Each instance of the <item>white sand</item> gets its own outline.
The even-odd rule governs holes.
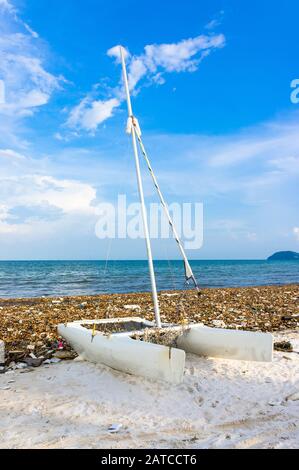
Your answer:
[[[201,448],[294,448],[299,446],[299,332],[279,334],[279,338],[290,338],[297,352],[289,353],[275,352],[273,363],[259,363],[200,358],[192,355],[187,355],[185,380],[180,386],[173,386],[119,373],[101,365],[70,361],[38,368],[28,373],[15,372],[11,374],[0,375],[0,448],[7,448]],[[115,434],[109,434],[108,429],[112,423],[122,424],[121,430]],[[294,393],[292,399],[285,399]]]

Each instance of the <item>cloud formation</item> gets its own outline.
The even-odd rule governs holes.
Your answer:
[[[116,98],[112,98],[107,100],[94,100],[89,96],[83,99],[79,104],[72,109],[67,120],[66,125],[71,128],[82,128],[89,131],[93,131],[103,122],[112,116],[114,109],[120,105],[120,101]]]
[[[37,108],[48,103],[53,92],[59,88],[63,78],[55,76],[45,69],[42,47],[38,39],[38,34],[20,19],[14,6],[6,0],[0,0],[0,25],[1,29],[0,40],[0,75],[3,85],[3,89],[4,99],[1,100],[0,107],[0,114],[15,119],[30,116],[34,113]]]
[[[128,78],[130,90],[136,93],[138,92],[137,86],[144,80],[160,85],[165,83],[165,73],[195,72],[198,68],[202,60],[206,57],[214,50],[224,47],[225,43],[225,37],[221,34],[212,34],[208,35],[202,35],[177,42],[168,44],[157,44],[145,45],[143,54],[137,55],[131,55],[128,50],[124,50],[128,68]],[[67,127],[78,130],[81,129],[91,132],[95,131],[99,125],[112,116],[116,108],[120,106],[124,98],[123,87],[121,82],[120,85],[113,89],[110,97],[106,100],[98,100],[92,99],[90,94],[85,97],[81,102],[70,111],[68,119],[66,123]],[[119,64],[120,58],[119,46],[114,46],[107,51],[108,56],[114,58]]]
[[[56,228],[63,232],[63,226],[72,225],[80,232],[82,220],[92,220],[95,224],[96,208],[93,204],[96,198],[96,190],[92,185],[77,180],[54,177],[50,175],[40,174],[41,169],[39,161],[25,156],[8,149],[0,151],[0,158],[8,159],[0,177],[0,221],[0,235],[14,234],[16,236],[21,236],[25,234],[29,237],[36,237],[36,229],[40,230],[41,239],[47,230],[50,234]],[[14,165],[14,161],[18,161],[18,167],[10,170],[10,166]]]

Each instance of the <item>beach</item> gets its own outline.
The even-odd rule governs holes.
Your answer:
[[[208,326],[244,329],[255,331],[271,332],[297,328],[299,324],[299,284],[280,286],[268,286],[216,289],[203,289],[199,297],[194,290],[184,291],[163,291],[159,293],[159,299],[162,322],[177,323],[195,322],[204,324]],[[0,299],[0,337],[6,344],[7,351],[27,351],[28,345],[38,355],[43,354],[43,348],[50,348],[58,338],[57,331],[57,324],[83,319],[95,319],[131,316],[140,316],[148,320],[154,320],[154,314],[151,293],[128,293],[92,296],[56,297],[21,299]]]
[[[185,376],[182,384],[176,386],[118,372],[101,365],[96,365],[86,362],[68,361],[23,371],[16,370],[0,376],[0,448],[109,448],[179,448],[183,449],[206,448],[297,448],[299,443],[299,332],[290,331],[275,334],[275,340],[290,340],[295,352],[289,353],[275,351],[273,364],[205,358],[187,354]],[[115,432],[109,431],[110,425],[114,425]]]
[[[81,319],[129,316],[141,316],[150,320],[154,318],[150,293],[137,293],[53,298],[5,299],[0,300],[1,338],[6,343],[6,370],[0,376],[0,447],[5,448],[249,448],[293,448],[299,445],[299,322],[298,313],[299,285],[218,289],[204,289],[199,297],[192,291],[167,291],[159,293],[162,321],[180,323],[201,322],[209,326],[273,332],[275,342],[291,342],[291,350],[275,350],[273,363],[260,363],[199,357],[187,353],[184,381],[176,386],[118,372],[100,364],[93,364],[76,359],[50,362],[44,359],[54,356],[59,342],[56,327],[58,323]],[[30,355],[40,359],[40,366],[18,369],[16,365]]]

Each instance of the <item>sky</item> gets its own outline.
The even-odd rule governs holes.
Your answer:
[[[298,25],[299,5],[296,0],[240,2],[236,0],[186,1],[84,0],[0,0],[0,259],[107,259],[142,259],[146,257],[144,240],[100,240],[95,233],[101,203],[117,203],[117,194],[126,194],[128,203],[139,201],[130,137],[125,133],[127,117],[117,45],[122,44],[125,48],[134,114],[138,117],[145,145],[166,200],[170,203],[203,203],[203,247],[188,252],[190,259],[260,259],[280,250],[299,250],[298,178],[299,174],[299,84]],[[175,241],[154,239],[153,254],[156,259],[180,258]],[[147,204],[157,201],[146,167],[141,165]]]

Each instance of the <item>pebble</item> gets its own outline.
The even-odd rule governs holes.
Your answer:
[[[59,350],[55,352],[53,356],[56,358],[63,360],[67,360],[67,359],[71,360],[75,358],[76,356],[76,354],[74,352],[66,350]]]

